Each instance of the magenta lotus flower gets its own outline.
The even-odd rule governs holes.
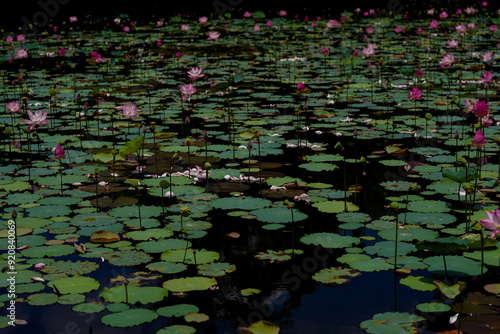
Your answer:
[[[424,76],[424,72],[422,71],[420,67],[418,67],[418,69],[416,73],[416,76],[420,78]]]
[[[494,32],[498,30],[498,27],[495,25],[491,25],[489,29],[491,32]]]
[[[440,19],[446,19],[448,17],[448,13],[445,11],[444,11],[440,13],[439,16]]]
[[[209,37],[206,39],[211,40],[219,41],[218,40],[220,36],[220,33],[216,31],[210,31],[209,33]]]
[[[429,25],[430,28],[435,28],[435,29],[439,28],[439,22],[436,20],[432,20]]]
[[[456,32],[459,33],[465,33],[466,31],[466,26],[464,25],[457,25],[456,27],[455,25]]]
[[[206,76],[203,74],[201,74],[202,70],[202,68],[197,68],[198,67],[194,68],[190,69],[192,70],[187,71],[188,77],[193,81],[195,81],[200,78]]]
[[[254,27],[254,31],[257,32],[259,32],[261,29],[259,25],[255,25]]]
[[[29,119],[30,120],[23,120],[23,123],[31,125],[29,127],[30,131],[31,130],[37,125],[41,126],[50,122],[47,120],[46,119],[48,115],[48,111],[42,114],[41,110],[36,111],[35,115],[29,110],[27,111]]]
[[[484,136],[480,130],[477,130],[477,131],[474,137],[472,142],[472,146],[477,147],[483,147],[486,143]]]
[[[418,87],[414,87],[410,92],[408,97],[413,101],[420,100],[421,100],[423,90],[419,90]]]
[[[20,107],[20,103],[18,102],[12,101],[7,104],[6,107],[8,109],[13,113],[14,113],[18,112],[21,108]]]
[[[494,122],[493,119],[491,119],[489,115],[485,115],[487,116],[481,117],[479,119],[483,128],[487,128],[491,126]]]
[[[9,36],[6,37],[6,42],[12,42],[13,41],[13,37],[9,35]]]
[[[452,39],[447,41],[448,45],[447,44],[446,48],[457,48],[459,45],[459,41]]]
[[[286,16],[287,15],[287,11],[285,10],[280,10],[279,12],[279,16]]]
[[[248,18],[252,16],[252,14],[250,12],[246,11],[243,16],[246,18]]]
[[[489,111],[489,107],[485,101],[483,101],[477,100],[474,107],[474,113],[476,117],[482,117],[488,115]]]
[[[301,92],[305,90],[305,84],[303,82],[299,82],[297,85],[297,91]]]
[[[483,62],[488,62],[493,60],[493,53],[491,52],[486,52],[485,54],[481,55],[481,58]]]
[[[493,78],[494,74],[493,72],[484,71],[483,73],[483,77],[480,78],[480,79],[483,83],[485,87],[488,87],[489,83],[492,82],[493,82]]]
[[[496,237],[500,232],[500,209],[496,209],[491,212],[485,211],[488,217],[488,219],[484,219],[480,221],[480,222],[485,229],[492,231],[491,236],[491,238],[496,238]]]
[[[404,30],[400,27],[397,27],[394,29],[396,33],[400,33]]]
[[[474,15],[475,13],[475,9],[470,7],[467,7],[465,10],[465,12],[469,15]]]
[[[185,84],[180,87],[180,90],[182,94],[182,99],[184,100],[187,98],[192,96],[197,90],[192,84]]]
[[[62,145],[58,144],[55,149],[54,152],[55,158],[58,159],[63,159],[65,156],[65,150],[60,146]]]
[[[120,115],[124,116],[126,120],[127,119],[129,120],[133,117],[138,117],[138,112],[135,105],[131,104],[127,104],[123,106],[119,108],[119,109],[123,110],[120,113]]]
[[[200,24],[206,24],[208,21],[208,17],[204,16],[203,16],[198,19],[198,20]]]
[[[76,16],[71,16],[70,15],[69,20],[71,23],[78,22],[78,17]]]
[[[329,52],[329,50],[325,47],[323,47],[321,52],[322,52],[323,55],[327,55]]]
[[[441,63],[440,67],[442,68],[446,67],[450,67],[455,60],[454,55],[452,54],[447,54],[441,59]]]

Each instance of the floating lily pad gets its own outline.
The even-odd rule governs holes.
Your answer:
[[[314,203],[311,205],[316,208],[320,211],[326,213],[338,213],[347,211],[351,212],[352,211],[358,211],[359,207],[354,204],[350,202],[347,202],[346,204],[342,201],[333,200],[331,201],[326,201]]]
[[[109,326],[116,327],[131,327],[151,322],[157,318],[158,314],[154,311],[147,309],[135,308],[131,309],[106,315],[101,318],[102,323]]]
[[[61,277],[51,281],[48,285],[52,287],[55,292],[62,294],[71,294],[86,293],[97,289],[100,287],[100,283],[96,280],[90,277],[77,275],[70,277]]]
[[[211,277],[220,277],[232,272],[236,270],[236,266],[232,264],[226,263],[218,262],[216,263],[212,263],[202,264],[197,266],[198,272],[199,275]]]
[[[335,267],[327,268],[321,270],[312,276],[313,279],[322,283],[331,284],[336,284],[338,285],[345,284],[351,281],[351,279],[360,275],[362,273],[347,268]]]
[[[341,236],[337,234],[333,233],[322,232],[320,233],[316,233],[310,234],[303,236],[300,240],[302,243],[307,244],[319,245],[326,248],[345,248],[359,243],[360,239],[355,237],[349,236]]]
[[[178,305],[167,306],[159,308],[157,311],[158,314],[165,317],[181,317],[186,315],[186,314],[194,312],[195,313],[199,311],[199,309],[197,306],[190,304],[176,304]]]
[[[416,332],[415,324],[426,319],[419,316],[407,313],[395,312],[388,312],[386,313],[381,313],[374,315],[372,319],[363,321],[359,326],[368,333],[372,334],[387,333],[412,334]]]
[[[82,275],[87,274],[93,272],[99,268],[99,264],[89,261],[78,261],[74,262],[70,261],[58,261],[47,264],[39,270],[45,273],[50,274],[63,273],[66,275]]]
[[[164,299],[168,294],[168,290],[160,287],[149,287],[151,286],[142,287],[134,285],[118,285],[111,288],[104,287],[103,291],[98,295],[103,299],[108,302],[117,303],[123,303],[134,304],[138,303],[145,304],[158,302]]]
[[[213,286],[217,284],[217,282],[214,278],[200,277],[187,277],[183,278],[173,279],[167,281],[162,284],[164,288],[174,292],[184,292],[198,290],[206,290]]]
[[[432,313],[447,312],[452,309],[449,305],[442,303],[434,302],[430,302],[432,303],[421,303],[417,305],[416,304],[416,309],[420,311],[421,312]]]
[[[402,279],[401,278],[400,283],[418,291],[432,291],[436,290],[436,287],[434,283],[434,279],[430,278],[431,277],[417,276],[408,276]]]
[[[88,303],[84,303],[73,306],[72,310],[76,312],[88,313],[89,314],[95,313],[99,313],[105,309],[107,307],[103,304],[98,302],[90,302]]]

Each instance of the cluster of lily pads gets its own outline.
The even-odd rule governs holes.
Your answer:
[[[498,323],[500,250],[495,239],[500,228],[498,205],[499,145],[496,115],[500,109],[497,84],[500,11],[484,3],[459,9],[429,9],[421,13],[391,15],[374,10],[346,12],[336,19],[294,17],[286,13],[242,12],[209,17],[173,16],[140,23],[128,16],[105,19],[74,17],[49,24],[43,32],[26,36],[15,31],[5,32],[0,46],[3,111],[0,115],[1,144],[0,191],[4,228],[0,230],[0,247],[4,251],[0,284],[9,287],[9,221],[15,221],[16,304],[30,306],[30,312],[57,304],[68,305],[74,312],[97,314],[106,327],[130,327],[169,322],[168,326],[156,325],[157,333],[191,333],[206,329],[211,320],[245,317],[271,283],[284,283],[258,276],[259,286],[242,286],[238,272],[249,266],[258,274],[282,265],[302,263],[323,248],[330,255],[307,280],[340,288],[366,273],[395,271],[397,284],[419,291],[436,291],[434,300],[421,300],[413,313],[373,311],[373,317],[358,324],[366,333],[415,333],[417,327],[444,330],[457,327],[465,333],[494,333]],[[246,333],[279,333],[280,317],[273,313],[267,319],[247,324],[231,322],[233,329]],[[198,297],[243,305],[222,315],[196,302]],[[5,293],[0,298],[4,309],[12,299]],[[236,289],[236,297],[228,297],[219,290]],[[1,317],[1,327],[9,327],[9,317]],[[22,319],[16,319],[17,326],[30,326]],[[103,265],[117,269],[104,273]],[[88,298],[97,292],[98,300]]]

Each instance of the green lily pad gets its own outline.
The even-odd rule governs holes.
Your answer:
[[[253,288],[248,288],[240,291],[241,295],[244,296],[248,296],[255,295],[261,293],[261,290]]]
[[[157,313],[162,316],[170,318],[171,317],[181,317],[186,315],[186,314],[199,311],[199,308],[197,306],[190,304],[179,304],[175,305],[162,307],[157,310]]]
[[[408,334],[412,334],[416,332],[415,324],[426,319],[419,316],[408,313],[394,312],[387,312],[385,313],[381,313],[374,315],[372,319],[363,321],[359,326],[368,333],[372,334],[389,333]]]
[[[173,274],[181,272],[187,269],[187,265],[186,265],[182,263],[176,263],[164,261],[162,262],[157,262],[151,263],[146,266],[147,269],[153,271],[157,271],[164,274]]]
[[[167,281],[162,284],[164,288],[174,292],[182,292],[198,290],[206,290],[217,284],[217,282],[214,278],[200,277],[186,277],[184,278],[172,279]]]
[[[168,294],[168,290],[160,287],[149,287],[151,286],[142,287],[134,285],[118,285],[111,288],[104,287],[103,291],[98,295],[103,299],[108,302],[115,303],[123,303],[134,304],[138,303],[145,304],[158,302],[164,299]]]
[[[322,283],[329,284],[336,284],[338,285],[345,284],[351,281],[351,279],[360,275],[362,273],[347,268],[337,267],[339,268],[333,267],[327,268],[321,270],[313,275],[313,279]]]
[[[436,287],[434,283],[434,279],[428,277],[420,276],[408,276],[402,279],[401,278],[400,283],[409,287],[412,289],[419,291],[432,291],[436,290]]]
[[[100,287],[100,283],[96,280],[90,277],[77,275],[70,277],[61,277],[54,280],[48,283],[48,286],[51,286],[55,292],[59,292],[61,294],[71,294],[86,293],[97,289]]]
[[[187,251],[184,249],[179,249],[175,250],[169,250],[161,254],[161,261],[180,262],[190,264],[201,264],[210,263],[218,260],[220,257],[219,253],[211,251],[208,251],[204,249],[200,250],[187,249]]]
[[[98,302],[90,302],[88,303],[84,303],[73,306],[72,310],[76,312],[80,312],[90,314],[95,313],[99,313],[105,309],[107,307],[103,304]]]
[[[343,248],[350,247],[359,243],[360,239],[355,237],[349,236],[341,236],[337,234],[333,233],[322,232],[320,233],[315,233],[306,235],[301,238],[300,241],[305,244],[319,245],[326,248]]]
[[[284,207],[282,208],[267,208],[256,210],[251,211],[250,214],[255,216],[257,220],[268,223],[288,223],[292,222],[292,214],[291,210],[293,210],[293,221],[297,222],[306,219],[307,215],[301,212],[296,209],[289,209]]]
[[[157,334],[192,334],[196,332],[196,330],[194,327],[183,325],[174,325],[163,328],[155,333]]]
[[[59,297],[58,302],[59,304],[68,305],[72,305],[79,304],[84,302],[86,298],[85,295],[81,294],[68,294]]]
[[[78,261],[74,262],[70,261],[58,261],[47,264],[39,270],[45,273],[50,274],[64,273],[66,275],[81,275],[88,274],[95,271],[99,268],[99,264],[89,261]]]
[[[131,309],[106,315],[101,318],[101,322],[106,325],[113,327],[131,327],[151,322],[157,318],[158,314],[154,311],[147,309],[135,308]]]
[[[132,266],[150,262],[152,258],[150,255],[144,252],[131,249],[127,250],[118,250],[111,253],[106,254],[106,259],[112,264],[118,266]]]
[[[443,303],[433,302],[429,302],[431,303],[421,303],[417,305],[416,304],[416,309],[420,311],[421,312],[432,313],[447,312],[451,310],[451,306],[448,305]]]
[[[40,293],[36,294],[32,294],[27,297],[28,304],[32,305],[41,306],[54,304],[57,302],[58,298],[59,297],[55,294],[51,293]]]
[[[350,202],[346,202],[346,204],[342,201],[333,200],[331,201],[326,201],[314,203],[311,205],[316,208],[320,211],[326,213],[338,213],[347,211],[349,212],[354,211],[358,211],[359,207],[355,205],[356,204]]]
[[[226,263],[218,262],[216,263],[212,263],[202,264],[197,266],[198,272],[199,275],[211,277],[220,277],[232,272],[236,270],[236,266],[232,264]]]
[[[460,256],[454,256],[446,255],[443,260],[443,256],[437,256],[431,257],[424,259],[424,263],[428,264],[429,266],[427,270],[432,273],[443,275],[446,274],[447,270],[448,275],[465,276],[476,276],[481,275],[481,266],[480,262],[476,261]],[[487,269],[485,266],[483,269],[483,273],[487,273]],[[445,270],[445,266],[443,261],[446,261],[446,272]]]

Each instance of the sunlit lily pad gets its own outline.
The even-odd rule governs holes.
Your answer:
[[[55,292],[62,294],[71,294],[86,293],[97,289],[100,287],[100,283],[96,280],[94,278],[77,275],[70,277],[61,277],[51,281],[48,285],[52,287]]]
[[[236,270],[236,266],[232,264],[219,262],[215,262],[217,263],[212,263],[202,264],[197,266],[198,272],[199,275],[211,277],[220,277],[232,272]]]
[[[417,276],[408,276],[402,279],[401,278],[400,283],[418,291],[432,291],[436,290],[436,287],[434,283],[434,279],[430,278],[431,277]]]
[[[388,312],[386,313],[381,313],[374,315],[372,319],[363,321],[359,326],[368,333],[372,334],[387,333],[412,334],[416,332],[415,324],[426,319],[419,316],[407,313],[395,312]]]
[[[145,304],[158,302],[164,299],[168,294],[168,290],[164,289],[165,288],[150,286],[142,287],[134,285],[117,285],[111,288],[104,287],[103,291],[99,295],[102,299],[108,302],[117,303],[123,303],[134,304],[138,303]]]
[[[313,202],[312,206],[317,208],[320,211],[326,213],[338,213],[346,211],[358,211],[359,209],[360,208],[353,203],[349,202],[344,203],[344,201],[341,201],[333,200],[331,201],[326,201],[314,203]]]
[[[335,284],[339,285],[348,283],[351,279],[360,275],[361,273],[350,269],[344,268],[339,267],[339,268],[332,267],[330,268],[326,268],[321,270],[312,276],[313,279],[322,283],[331,284]]]

